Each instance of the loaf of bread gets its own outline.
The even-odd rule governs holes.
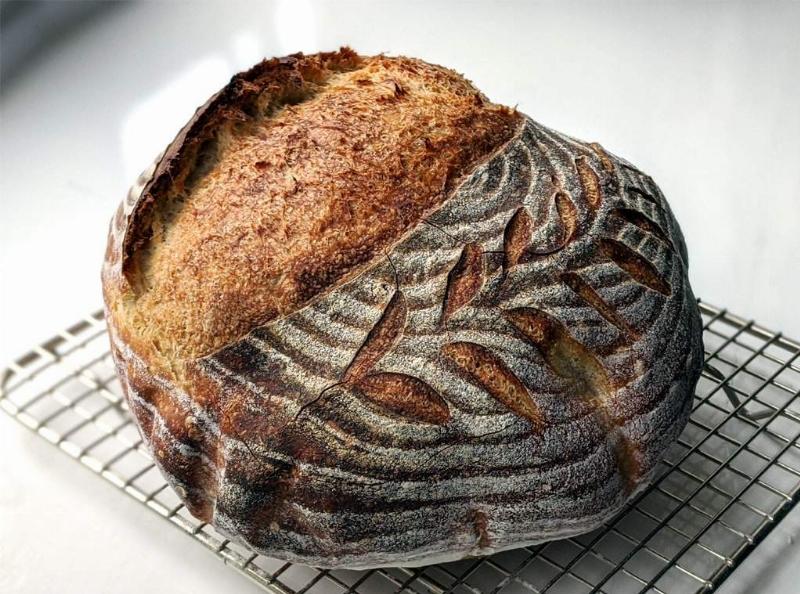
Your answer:
[[[589,531],[610,518],[654,475],[658,461],[685,425],[702,362],[701,321],[688,279],[685,242],[667,203],[652,179],[596,144],[581,142],[540,125],[518,111],[494,104],[454,71],[407,57],[360,56],[346,48],[336,52],[268,60],[236,76],[199,110],[130,193],[112,221],[102,278],[112,351],[130,408],[160,470],[192,514],[263,555],[324,567],[364,567],[425,564],[485,554]]]

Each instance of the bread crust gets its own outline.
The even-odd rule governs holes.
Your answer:
[[[679,228],[658,186],[629,163],[601,149],[552,131],[523,115],[522,126],[487,160],[472,164],[442,200],[365,266],[291,311],[261,324],[214,352],[186,360],[179,375],[156,359],[138,334],[119,317],[124,258],[142,247],[126,240],[126,231],[164,165],[144,174],[112,222],[103,276],[112,351],[129,405],[160,469],[193,514],[264,555],[325,567],[417,565],[488,553],[589,531],[613,515],[651,479],[664,451],[684,428],[702,363],[701,320],[687,277],[686,248]]]
[[[447,197],[461,176],[511,138],[522,120],[514,111],[490,103],[457,73],[408,58],[362,57],[345,48],[337,52],[307,56],[299,55],[267,61],[236,77],[198,112],[167,150],[134,209],[123,239],[122,268],[125,323],[147,342],[153,354],[180,373],[183,361],[211,353],[272,319],[286,315],[365,268]]]

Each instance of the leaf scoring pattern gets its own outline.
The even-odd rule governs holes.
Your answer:
[[[496,399],[518,415],[530,421],[536,432],[541,432],[543,428],[543,421],[541,413],[538,407],[532,399],[526,387],[514,373],[501,359],[484,346],[469,342],[452,342],[444,345],[441,350],[442,354],[449,359],[487,392]]]
[[[373,373],[365,376],[358,384],[357,388],[368,400],[390,412],[410,420],[438,425],[445,425],[450,420],[450,411],[446,402],[430,385],[419,379],[408,375],[396,373]]]
[[[569,271],[561,274],[560,278],[564,283],[587,303],[600,313],[600,315],[617,328],[625,335],[630,338],[634,339],[638,338],[639,333],[626,322],[613,307],[612,307],[577,273]]]
[[[597,175],[583,155],[575,159],[575,163],[583,193],[583,196],[590,208],[595,211],[600,207],[603,197],[599,179]]]
[[[673,247],[672,243],[660,225],[642,213],[636,210],[627,208],[615,208],[610,212],[615,216],[639,228],[644,231],[652,234],[671,247]]]
[[[527,209],[524,206],[519,208],[511,218],[505,227],[503,241],[504,254],[503,269],[508,270],[520,262],[525,251],[529,246],[533,228],[533,222]]]
[[[402,333],[406,323],[407,311],[406,299],[401,291],[397,290],[390,301],[379,320],[367,335],[364,342],[355,355],[344,374],[343,381],[349,383],[356,383],[364,377],[370,370],[388,351],[395,343]]]
[[[506,318],[529,340],[539,349],[548,365],[557,375],[573,382],[577,394],[591,404],[598,423],[608,435],[619,472],[629,493],[639,481],[641,471],[638,461],[638,448],[622,434],[617,420],[611,412],[610,400],[614,391],[605,369],[599,359],[581,343],[573,338],[562,324],[547,314],[534,308],[517,308],[506,312]]]
[[[609,174],[614,174],[614,167],[613,163],[603,147],[599,143],[593,142],[587,145],[594,151],[598,158],[604,170]]]
[[[476,243],[468,243],[464,247],[458,261],[448,275],[442,314],[442,324],[446,323],[456,312],[471,301],[482,288],[484,280],[484,269],[483,252],[481,246]]]
[[[656,197],[646,191],[634,186],[626,186],[625,189],[627,193],[639,196],[645,200],[652,203],[661,209],[661,205]]]
[[[560,248],[564,246],[570,242],[575,234],[578,224],[578,215],[577,210],[569,195],[562,191],[558,191],[555,196],[556,206],[562,226],[562,239]]]
[[[581,343],[573,338],[559,321],[535,308],[516,308],[506,312],[506,318],[529,340],[540,350],[550,368],[559,376],[573,381],[578,389],[589,395],[598,404],[604,401],[611,390],[610,383],[604,368],[595,355]]]
[[[602,238],[598,240],[600,249],[604,255],[632,277],[636,281],[649,288],[666,296],[671,295],[671,287],[660,275],[654,266],[649,261],[621,242],[608,238]]]

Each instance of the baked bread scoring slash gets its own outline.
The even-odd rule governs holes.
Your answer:
[[[702,362],[701,320],[687,277],[688,260],[683,237],[666,201],[651,178],[597,144],[581,142],[540,125],[518,111],[494,104],[454,71],[406,57],[364,56],[345,48],[337,52],[267,60],[242,73],[202,106],[120,206],[111,224],[102,278],[112,350],[128,404],[160,470],[194,515],[263,555],[324,567],[419,565],[490,553],[589,531],[614,515],[654,474],[658,461],[686,424]]]

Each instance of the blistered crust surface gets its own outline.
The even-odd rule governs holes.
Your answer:
[[[700,319],[686,275],[686,252],[681,233],[661,193],[650,178],[597,145],[583,144],[526,119],[524,127],[499,155],[476,169],[454,195],[365,273],[291,315],[254,330],[246,338],[191,366],[192,390],[185,391],[148,371],[148,365],[111,326],[113,350],[131,408],[159,465],[192,512],[265,555],[321,566],[367,567],[394,564],[417,564],[482,554],[591,530],[618,510],[651,476],[664,451],[685,426],[702,359]]]

